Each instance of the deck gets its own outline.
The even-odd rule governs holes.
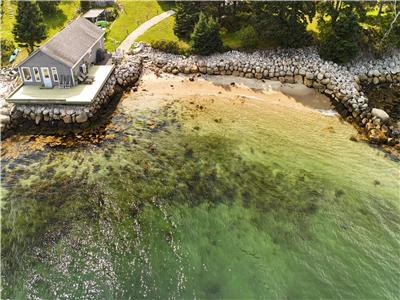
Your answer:
[[[90,104],[100,91],[114,69],[114,65],[103,65],[99,66],[97,65],[89,68],[89,75],[94,76],[96,80],[91,84],[79,84],[71,88],[61,88],[55,87],[51,89],[43,88],[39,86],[27,85],[22,85],[18,88],[8,97],[7,101],[12,103],[25,104],[63,104],[74,105]]]

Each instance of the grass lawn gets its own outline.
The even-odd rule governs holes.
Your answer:
[[[108,31],[106,35],[106,40],[105,45],[108,51],[113,51],[114,49],[113,40],[115,39],[117,47],[126,37],[127,35],[143,23],[153,17],[171,8],[173,6],[170,4],[165,2],[160,4],[155,0],[141,1],[136,1],[122,0],[117,2],[123,7],[123,11],[121,12],[119,16],[113,23]]]
[[[62,1],[58,7],[59,9],[57,13],[51,16],[44,16],[44,22],[47,28],[47,38],[41,43],[43,44],[67,24],[67,22],[75,17],[77,13],[77,9],[79,8],[79,1]],[[1,5],[4,9],[1,24],[1,39],[8,39],[14,41],[12,31],[15,21],[15,16],[17,8],[17,1],[6,1]],[[23,48],[20,53],[19,53],[15,62],[16,64],[24,59],[28,54],[27,50]]]
[[[242,42],[237,33],[238,32],[224,32],[226,33],[221,33],[221,38],[223,42],[224,45],[232,49],[239,49],[243,47],[242,44]]]
[[[142,41],[145,42],[150,43],[157,40],[161,40],[174,41],[178,43],[181,48],[188,49],[189,47],[188,43],[179,39],[174,33],[173,29],[175,21],[175,16],[170,16],[162,21],[151,28],[138,38],[138,41]]]

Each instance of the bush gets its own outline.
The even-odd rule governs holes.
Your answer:
[[[160,40],[155,40],[157,41],[153,41],[150,43],[152,48],[157,49],[161,51],[174,54],[178,54],[183,55],[187,54],[187,50],[181,47],[178,42],[174,41]]]
[[[10,57],[12,53],[15,48],[13,41],[5,39],[4,38],[1,42],[1,59],[2,63],[6,63],[9,61],[9,57]]]
[[[247,26],[242,28],[237,32],[238,37],[242,42],[243,47],[247,49],[251,49],[256,47],[258,40],[257,34],[254,28],[250,25]]]
[[[119,14],[119,12],[118,8],[114,7],[109,7],[105,9],[105,12],[106,20],[111,22],[118,18]]]

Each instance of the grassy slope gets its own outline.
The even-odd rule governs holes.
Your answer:
[[[51,16],[44,17],[44,21],[47,28],[47,39],[41,43],[44,43],[48,40],[61,29],[72,19],[76,16],[77,10],[79,7],[79,1],[64,1],[59,4],[59,9],[57,13]],[[13,2],[4,3],[4,8],[2,20],[1,25],[1,39],[5,39],[14,40],[12,29],[14,25],[15,21],[15,16],[17,5],[16,1],[11,1]],[[22,50],[17,57],[16,62],[17,63],[25,58],[28,54],[27,49],[20,49]],[[13,15],[10,14],[12,9]]]
[[[175,21],[175,16],[171,16],[154,26],[138,38],[138,42],[139,41],[150,43],[153,41],[160,40],[174,41],[179,43],[182,48],[189,48],[189,44],[186,42],[179,39],[174,33],[173,29]],[[242,47],[241,42],[236,32],[231,33],[227,32],[221,34],[221,37],[225,46],[227,46],[233,49],[238,49]]]
[[[113,44],[113,40],[116,39],[116,47],[125,39],[127,35],[143,23],[149,19],[161,13],[166,10],[168,10],[171,6],[166,3],[160,5],[156,0],[140,1],[136,1],[122,0],[118,3],[123,7],[123,11],[120,14],[118,18],[113,23],[107,33],[105,46],[108,50],[112,51],[114,47]]]
[[[173,41],[178,42],[181,47],[184,48],[188,48],[189,46],[187,43],[179,39],[174,33],[173,29],[175,21],[175,17],[171,16],[162,21],[151,28],[146,32],[138,38],[138,41],[141,41],[149,43],[156,40],[162,40]]]

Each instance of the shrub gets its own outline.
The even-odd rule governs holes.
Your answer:
[[[1,42],[1,59],[2,63],[7,62],[8,62],[10,56],[15,48],[13,41],[7,39],[3,39]]]
[[[109,7],[105,9],[106,20],[111,22],[115,20],[119,15],[119,11],[117,7]]]
[[[254,28],[250,25],[249,25],[240,29],[237,34],[239,39],[242,41],[243,47],[248,49],[257,47],[256,46],[258,41],[257,34]]]
[[[150,43],[152,48],[157,49],[164,52],[175,54],[179,54],[183,55],[187,54],[187,50],[181,47],[178,42],[174,41],[160,40],[155,40],[157,41],[153,41]]]

